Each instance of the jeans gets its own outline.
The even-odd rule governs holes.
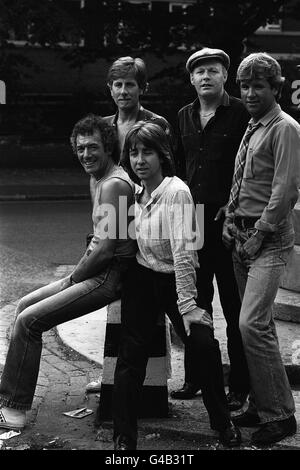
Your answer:
[[[192,324],[190,337],[186,335],[182,318],[178,310],[175,275],[155,272],[136,263],[129,272],[123,284],[121,310],[121,326],[122,330],[119,353],[115,371],[113,397],[114,440],[119,436],[126,437],[135,447],[137,439],[137,406],[145,375],[151,345],[155,340],[154,332],[159,312],[165,312],[169,317],[177,333],[185,344],[188,344],[197,360],[198,373],[201,377],[203,400],[209,415],[210,424],[213,429],[221,431],[229,425],[230,419],[224,388],[223,372],[219,344],[214,337],[213,330],[207,326],[198,324]]]
[[[38,376],[42,346],[42,333],[57,325],[84,315],[103,307],[121,297],[121,275],[127,268],[128,261],[115,257],[106,269],[96,276],[65,288],[68,277],[49,284],[29,294],[20,300],[17,309],[15,322],[0,385],[0,404],[16,409],[27,410],[31,408]]]
[[[248,259],[243,257],[242,246],[245,241],[253,233],[253,229],[240,230],[234,225],[235,235],[235,247],[233,253],[234,267],[242,303],[240,318],[240,328],[249,369],[251,388],[251,412],[257,412],[262,423],[286,419],[295,412],[294,402],[286,372],[281,358],[276,330],[272,312],[272,308],[284,269],[294,244],[294,231],[291,223],[287,223],[275,232],[267,234],[255,259]]]
[[[205,217],[204,224],[205,233],[204,240],[204,245],[202,249],[198,251],[198,255],[200,266],[197,282],[198,302],[200,307],[206,310],[212,315],[213,311],[212,305],[214,294],[214,289],[213,280],[215,275],[221,304],[226,323],[227,345],[227,349],[230,362],[229,383],[229,391],[248,394],[250,388],[250,384],[248,368],[239,327],[239,319],[241,304],[233,267],[232,256],[231,252],[225,247],[222,241],[222,232],[223,220],[214,221],[218,206],[206,204],[204,210]],[[197,360],[186,345],[184,358],[185,370],[185,382],[201,388],[200,378],[197,372]]]

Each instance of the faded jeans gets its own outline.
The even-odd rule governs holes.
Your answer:
[[[36,290],[22,298],[18,304],[15,322],[0,385],[0,404],[9,407],[22,410],[27,410],[31,408],[38,376],[42,347],[42,333],[57,325],[82,316],[103,307],[121,297],[121,276],[125,272],[130,261],[115,257],[103,272],[94,277],[65,288],[67,277]]]
[[[253,229],[240,230],[234,224],[235,234],[235,246],[233,252],[233,258],[235,273],[242,302],[240,317],[240,327],[250,375],[251,388],[249,412],[258,413],[262,423],[286,419],[295,413],[294,402],[286,372],[281,358],[272,309],[279,286],[280,280],[294,243],[294,231],[291,223],[287,223],[276,231],[265,236],[257,257],[253,259],[244,259],[241,248],[246,239],[253,233]]]

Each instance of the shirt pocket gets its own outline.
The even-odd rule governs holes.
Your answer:
[[[252,150],[251,161],[251,167],[252,177],[259,181],[263,181],[268,182],[272,181],[274,173],[274,163],[273,159],[272,154],[264,150],[255,150],[257,151]]]

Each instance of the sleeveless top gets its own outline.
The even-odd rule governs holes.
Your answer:
[[[119,226],[119,233],[116,233],[116,214],[113,206],[101,204],[101,192],[103,183],[110,179],[115,178],[120,179],[128,183],[134,196],[135,186],[124,169],[120,166],[114,166],[110,172],[98,181],[95,186],[95,193],[92,216],[94,231],[94,235],[88,247],[88,252],[92,251],[98,244],[101,239],[109,237],[113,237],[117,239],[114,256],[129,258],[135,256],[137,249],[137,245],[136,240],[129,237],[127,227],[123,227]],[[125,210],[127,211],[127,204],[124,200],[119,202],[121,203],[120,211]],[[128,224],[131,219],[127,216]]]

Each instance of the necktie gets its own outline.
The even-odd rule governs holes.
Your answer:
[[[237,206],[240,188],[242,182],[245,165],[247,152],[249,144],[250,138],[260,125],[260,123],[254,124],[254,125],[250,123],[247,128],[239,148],[236,158],[235,169],[233,177],[232,184],[227,211],[229,213],[233,212]]]

